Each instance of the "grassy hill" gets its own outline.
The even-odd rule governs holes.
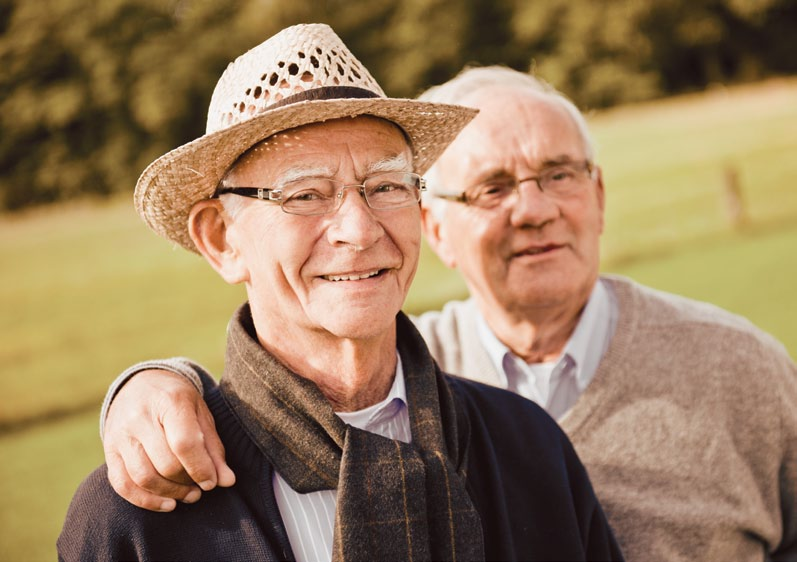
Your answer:
[[[241,288],[226,286],[201,259],[171,246],[148,231],[127,199],[67,205],[0,217],[0,405],[0,498],[0,560],[54,559],[54,543],[70,498],[80,479],[102,460],[96,426],[99,403],[110,379],[130,363],[154,356],[189,355],[216,372],[221,371],[226,323],[232,309],[244,299]],[[607,189],[606,231],[603,242],[604,270],[628,275],[650,285],[715,303],[743,315],[778,337],[797,358],[797,300],[792,292],[797,283],[797,138],[797,80],[791,79],[620,108],[590,116]],[[426,251],[406,308],[413,312],[437,307],[447,299],[466,295],[463,282]],[[728,191],[735,184],[744,209],[743,220],[735,219],[729,208]]]

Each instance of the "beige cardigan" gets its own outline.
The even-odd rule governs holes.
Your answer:
[[[797,369],[780,343],[742,318],[712,306],[654,290],[619,277],[605,277],[617,296],[619,311],[618,327],[590,385],[570,411],[559,421],[574,444],[629,561],[730,561],[797,560]],[[423,314],[416,322],[443,370],[493,384],[498,382],[494,367],[477,337],[475,304],[472,300],[447,304],[442,311]]]

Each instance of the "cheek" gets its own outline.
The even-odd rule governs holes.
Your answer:
[[[603,215],[601,211],[593,201],[588,201],[574,212],[571,216],[570,223],[579,230],[582,236],[590,239],[594,237],[596,240],[603,231]]]
[[[313,230],[306,225],[302,228],[291,228],[291,225],[277,224],[261,224],[259,229],[252,231],[246,248],[245,255],[249,268],[257,278],[252,281],[270,292],[284,290],[287,286],[296,285],[300,280],[301,270],[311,254],[313,246]]]
[[[459,269],[469,276],[477,276],[481,270],[486,269],[486,265],[491,259],[500,255],[498,249],[500,245],[497,230],[492,221],[486,220],[482,217],[480,221],[474,217],[466,217],[446,223],[448,242],[456,260]]]
[[[592,201],[586,201],[583,205],[571,206],[564,215],[576,245],[574,249],[582,258],[590,262],[598,260],[599,256],[600,237],[603,230],[603,218],[602,214]]]
[[[422,235],[422,231],[420,217],[420,213],[413,212],[406,217],[406,219],[399,224],[397,229],[390,230],[390,235],[398,247],[404,258],[404,264],[406,269],[414,271],[417,266],[420,253]]]
[[[462,242],[463,252],[469,252],[471,259],[489,259],[491,256],[498,255],[500,247],[502,243],[502,238],[505,232],[497,218],[488,218],[479,216],[477,217],[472,217],[461,225],[457,232],[452,233],[456,238]]]

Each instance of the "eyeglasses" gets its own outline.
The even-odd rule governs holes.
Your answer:
[[[413,206],[420,202],[421,194],[426,188],[424,179],[417,174],[406,172],[387,172],[374,175],[368,178],[361,184],[346,185],[342,182],[327,178],[303,178],[286,184],[279,189],[252,187],[219,187],[213,197],[229,193],[258,199],[279,204],[284,212],[297,215],[321,215],[335,212],[342,203],[346,188],[357,188],[360,194],[371,209],[380,210],[390,210]]]
[[[534,181],[542,192],[551,197],[558,198],[564,198],[574,194],[586,185],[588,180],[594,179],[595,166],[589,161],[569,162],[545,168],[539,175],[520,179],[510,176],[499,177],[493,178],[459,194],[434,194],[435,197],[463,203],[474,206],[488,209],[497,207],[507,201],[512,194],[518,192],[520,185],[525,182]]]

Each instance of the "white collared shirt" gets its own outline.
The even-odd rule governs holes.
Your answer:
[[[336,490],[326,490],[304,494],[294,491],[280,475],[275,471],[273,479],[274,490],[280,513],[286,528],[289,541],[297,562],[331,561],[333,542],[333,534],[336,504]],[[345,423],[366,431],[407,443],[411,442],[411,435],[404,378],[401,360],[397,353],[397,368],[392,387],[384,400],[365,409],[353,412],[340,412],[336,413]]]
[[[610,286],[600,280],[595,285],[573,333],[567,342],[561,355],[555,361],[529,364],[515,354],[495,336],[481,316],[478,327],[480,338],[499,376],[501,386],[538,403],[554,418],[560,419],[573,405],[592,379],[616,329],[618,310],[616,299]]]

